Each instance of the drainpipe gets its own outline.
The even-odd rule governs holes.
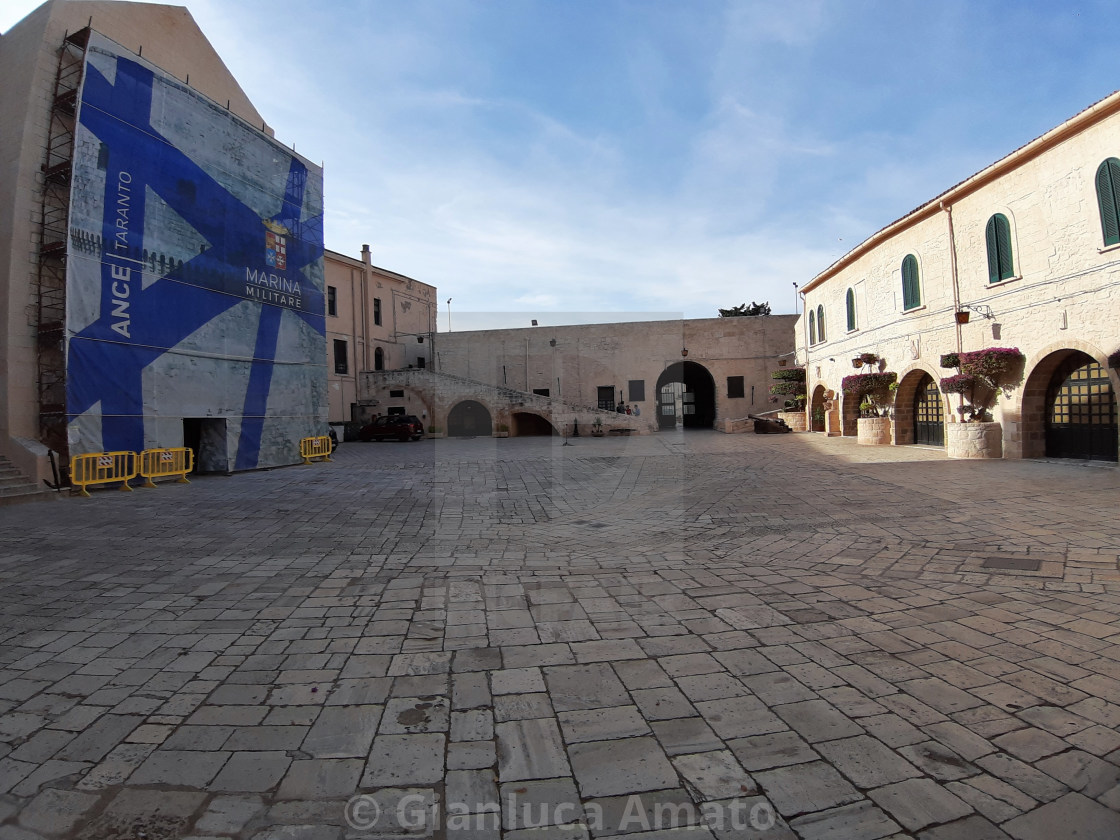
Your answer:
[[[955,236],[951,205],[946,205],[944,201],[940,201],[939,206],[946,214],[948,222],[951,279],[953,294],[954,324],[956,344],[956,348],[958,355],[962,350],[962,332],[961,325],[956,318],[956,312],[960,311],[960,299],[957,260],[955,244]],[[956,399],[958,411],[964,405],[964,396],[959,394]]]
[[[940,201],[939,206],[946,214],[948,224],[950,263],[954,310],[954,319],[956,343],[956,349],[959,354],[962,350],[962,336],[961,325],[956,319],[955,313],[960,310],[960,299],[956,248],[955,247],[955,235],[951,205],[946,205],[944,201]]]

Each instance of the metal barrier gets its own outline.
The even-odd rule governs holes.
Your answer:
[[[79,496],[90,497],[86,486],[122,481],[120,490],[132,492],[129,481],[137,476],[137,456],[135,452],[127,451],[95,453],[71,456],[71,483],[79,488]]]
[[[300,452],[304,464],[311,464],[313,458],[322,458],[327,461],[331,461],[330,455],[332,450],[332,442],[330,436],[304,437],[300,442]]]
[[[193,449],[182,447],[181,448],[147,449],[140,453],[139,475],[147,480],[142,486],[148,488],[156,488],[153,478],[162,477],[179,476],[177,483],[191,483],[185,476],[193,470],[194,462]]]

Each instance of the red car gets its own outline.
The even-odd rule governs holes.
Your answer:
[[[423,424],[415,415],[389,415],[379,417],[359,430],[358,435],[359,440],[367,442],[371,440],[381,441],[387,438],[396,438],[401,441],[406,441],[410,439],[414,441],[420,440],[424,434]]]

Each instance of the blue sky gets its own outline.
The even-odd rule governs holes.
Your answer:
[[[183,0],[279,138],[325,166],[327,247],[355,256],[369,242],[376,264],[438,286],[443,330],[450,296],[455,329],[482,324],[467,313],[510,312],[498,321],[513,326],[641,317],[714,317],[718,308],[765,299],[777,314],[794,311],[794,281],[801,285],[871,233],[1120,87],[1120,30],[1114,2],[936,1],[920,2],[720,2],[716,0],[503,0],[331,0],[315,4],[292,0]],[[37,3],[8,0],[0,14],[4,30]]]

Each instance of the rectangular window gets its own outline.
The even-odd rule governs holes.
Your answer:
[[[638,402],[645,401],[645,385],[644,380],[628,380],[629,402]]]
[[[391,416],[402,415],[406,414],[406,409],[403,407],[388,407],[387,414]]]
[[[390,398],[404,398],[404,389],[392,389],[389,393]]]
[[[374,324],[378,326],[382,325],[382,304],[381,299],[375,297],[373,302],[374,306],[373,312]]]
[[[549,397],[550,393],[549,389],[545,388],[535,388],[532,392],[537,395],[545,397]]]
[[[337,293],[336,288],[332,286],[327,286],[327,314],[330,316],[337,316]]]
[[[348,356],[347,341],[336,339],[333,341],[334,353],[334,367],[335,373],[344,375],[348,373]]]
[[[417,367],[421,369],[426,368],[426,357],[419,356],[417,360]]]
[[[597,391],[597,405],[599,409],[608,410],[615,410],[615,392],[613,386],[598,386]]]
[[[744,398],[744,376],[729,376],[727,379],[727,398]]]

